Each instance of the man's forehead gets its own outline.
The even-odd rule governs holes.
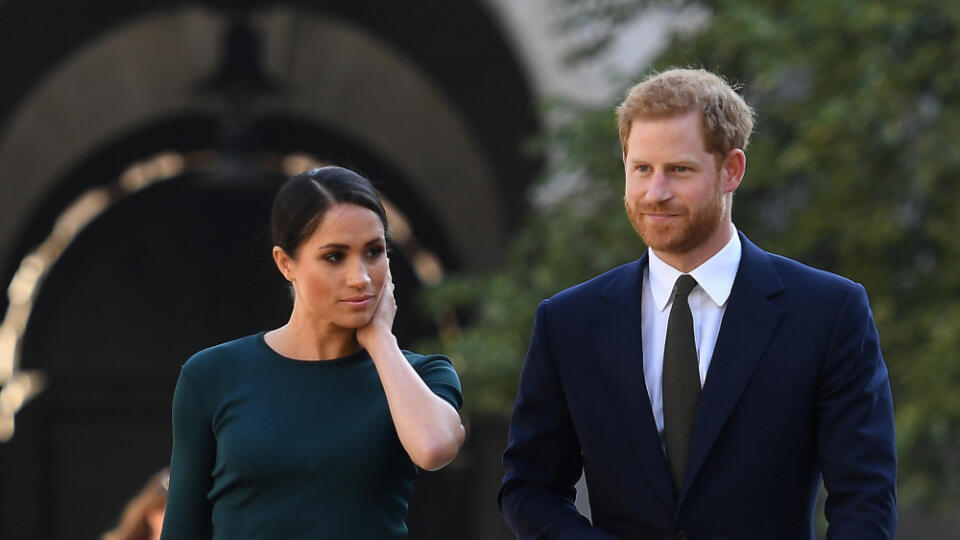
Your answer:
[[[635,146],[645,139],[648,144],[664,145],[670,142],[687,145],[691,142],[691,137],[695,137],[705,151],[706,142],[702,119],[694,112],[682,115],[677,115],[639,118],[632,123],[627,138],[627,146]],[[634,135],[640,135],[640,139]],[[648,139],[653,136],[653,140]]]

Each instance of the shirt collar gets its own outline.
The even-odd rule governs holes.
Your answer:
[[[729,241],[720,251],[689,273],[717,306],[722,307],[728,300],[739,265],[742,248],[738,233],[734,230]],[[677,279],[682,273],[659,258],[652,249],[648,249],[649,255],[648,270],[652,296],[658,310],[663,311],[669,302]]]

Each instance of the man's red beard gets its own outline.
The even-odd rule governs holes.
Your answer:
[[[646,205],[641,203],[633,203],[625,198],[626,212],[634,228],[648,246],[658,252],[674,254],[687,253],[705,243],[721,224],[724,213],[724,201],[722,192],[718,191],[717,196],[701,207],[693,209],[677,204]],[[662,224],[653,222],[646,217],[646,213],[661,214],[673,214],[677,216],[670,222]]]

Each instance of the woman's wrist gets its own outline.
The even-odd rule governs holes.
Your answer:
[[[391,331],[381,331],[374,334],[366,339],[361,344],[375,360],[381,353],[386,352],[392,349],[399,349],[396,338]]]

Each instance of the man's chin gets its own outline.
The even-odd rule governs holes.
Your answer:
[[[704,242],[706,238],[692,235],[689,231],[673,231],[653,233],[646,231],[647,235],[641,234],[641,237],[648,247],[660,254],[681,255],[691,252]]]
[[[652,223],[645,221],[638,223],[631,219],[635,229],[648,247],[659,253],[679,255],[692,251],[709,240],[718,227],[722,226],[722,222],[712,223],[708,226],[704,223],[693,223],[685,221],[681,223],[663,224]]]
[[[647,246],[659,252],[672,252],[679,247],[683,240],[681,232],[676,231],[673,227],[659,227],[652,225],[646,224],[642,227],[637,228],[640,236]]]
[[[644,241],[648,247],[659,253],[675,254],[682,253],[684,250],[682,245],[683,244],[675,240],[656,239],[648,240],[644,237]]]

